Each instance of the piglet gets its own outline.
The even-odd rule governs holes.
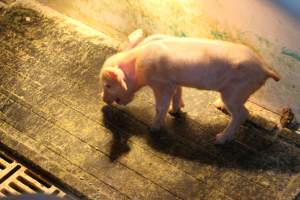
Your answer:
[[[153,90],[156,104],[156,115],[151,128],[152,132],[161,129],[164,124],[164,118],[172,101],[172,105],[171,114],[179,113],[184,105],[182,97],[182,87],[190,87],[199,89],[219,91],[221,97],[216,103],[217,107],[226,109],[231,115],[231,120],[226,128],[220,133],[216,135],[215,144],[222,144],[233,139],[235,133],[239,127],[247,118],[248,112],[244,105],[248,98],[264,84],[269,77],[278,82],[280,79],[279,75],[266,64],[260,56],[244,45],[223,41],[209,39],[189,38],[182,38],[165,35],[153,35],[145,38],[141,31],[132,35],[127,48],[122,51],[108,58],[104,63],[100,73],[101,84],[103,88],[102,97],[104,102],[111,104],[114,102],[121,105],[125,105],[132,101],[135,93],[141,88],[147,85]]]

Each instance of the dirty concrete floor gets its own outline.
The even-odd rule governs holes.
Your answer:
[[[82,198],[95,199],[264,199],[294,199],[300,191],[300,151],[299,144],[291,144],[279,138],[272,141],[265,137],[266,133],[254,126],[248,125],[242,127],[237,135],[236,140],[224,146],[216,146],[212,143],[214,136],[224,128],[228,122],[228,116],[215,109],[211,104],[216,98],[216,93],[184,89],[187,117],[175,120],[168,115],[166,131],[155,135],[148,132],[154,113],[152,92],[147,88],[138,93],[136,99],[127,107],[107,106],[96,96],[99,91],[97,76],[102,63],[107,56],[115,53],[116,49],[106,44],[96,43],[90,38],[86,38],[57,18],[47,18],[32,10],[18,7],[13,8],[1,10],[0,31],[0,144],[24,156],[37,165],[63,181],[66,187],[73,188]]]

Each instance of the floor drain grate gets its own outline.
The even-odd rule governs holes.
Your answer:
[[[31,171],[27,168],[21,164],[12,159],[6,155],[0,152],[0,198],[12,195],[18,195],[26,193],[32,193],[30,194],[38,193],[42,193],[55,195],[59,197],[65,197],[63,198],[74,199],[61,190]]]

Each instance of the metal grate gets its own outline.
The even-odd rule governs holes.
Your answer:
[[[58,188],[53,185],[28,169],[26,167],[0,152],[0,198],[12,195],[18,195],[26,193],[34,194],[35,193],[39,193],[50,194],[71,199],[70,196],[65,193]]]

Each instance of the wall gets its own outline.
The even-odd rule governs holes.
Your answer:
[[[266,86],[256,93],[251,100],[256,103],[275,112],[280,112],[281,107],[291,107],[299,122],[300,116],[300,6],[300,1],[294,0],[238,0],[225,0],[227,1],[216,0],[120,0],[113,4],[111,0],[38,0],[41,2],[63,13],[81,21],[119,40],[124,40],[127,34],[140,27],[149,33],[165,33],[184,37],[188,36],[199,37],[206,37],[237,42],[246,44],[265,57],[265,60],[273,66],[282,76],[282,80],[278,84],[271,80],[267,82]]]

